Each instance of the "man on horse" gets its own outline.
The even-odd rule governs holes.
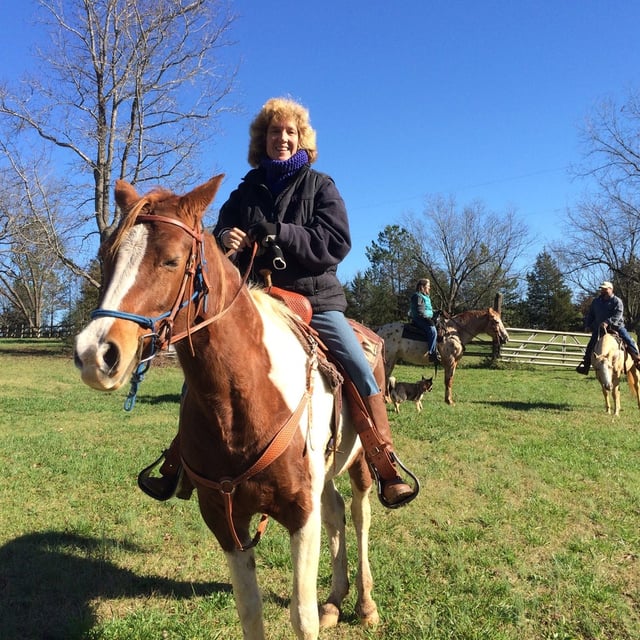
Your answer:
[[[411,297],[410,306],[410,313],[413,324],[422,329],[426,336],[428,345],[429,362],[437,362],[439,361],[436,345],[437,333],[433,318],[433,310],[430,295],[430,280],[426,278],[422,278],[417,281],[416,290]]]
[[[599,286],[599,295],[593,299],[588,313],[585,319],[585,328],[590,329],[592,334],[585,351],[583,360],[575,370],[579,373],[585,375],[589,373],[591,362],[591,356],[595,345],[598,339],[598,330],[602,323],[606,324],[608,328],[618,334],[625,344],[628,352],[636,365],[640,365],[640,354],[636,343],[625,328],[623,317],[624,308],[622,300],[613,294],[613,283],[605,281]]]

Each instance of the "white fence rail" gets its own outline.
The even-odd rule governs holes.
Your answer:
[[[590,334],[573,332],[562,332],[517,328],[507,328],[510,337],[509,342],[500,348],[500,358],[506,362],[514,362],[563,367],[574,367],[581,362]]]

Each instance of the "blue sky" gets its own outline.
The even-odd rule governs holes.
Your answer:
[[[224,117],[223,134],[203,157],[205,175],[223,171],[227,176],[216,203],[219,207],[247,170],[248,123],[269,96],[290,95],[308,106],[318,135],[319,157],[315,167],[332,175],[346,202],[352,226],[353,248],[338,273],[343,281],[368,266],[364,250],[387,224],[399,223],[406,212],[421,214],[427,194],[454,195],[460,206],[479,199],[497,213],[513,207],[536,239],[530,260],[549,243],[560,238],[566,209],[575,203],[588,184],[572,180],[569,167],[580,160],[579,127],[600,100],[610,97],[620,102],[628,89],[640,86],[640,3],[635,0],[397,0],[324,0],[320,2],[238,0],[232,4],[238,16],[231,35],[237,43],[230,53],[241,61],[236,98],[245,114]],[[0,38],[3,43],[2,81],[30,65],[26,52],[34,39],[27,22],[32,0],[4,6]]]

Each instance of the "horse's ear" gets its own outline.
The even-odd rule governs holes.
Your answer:
[[[123,180],[117,179],[115,185],[115,199],[117,204],[121,210],[125,211],[131,208],[135,202],[137,202],[140,198],[134,187],[129,183]]]
[[[181,197],[179,206],[180,210],[189,216],[193,216],[197,218],[201,217],[206,209],[213,200],[225,175],[219,174],[203,184],[195,188],[189,193]]]

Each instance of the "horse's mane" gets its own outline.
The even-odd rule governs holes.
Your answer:
[[[139,199],[133,206],[123,213],[123,217],[118,227],[112,236],[107,250],[109,257],[113,257],[120,247],[127,232],[135,225],[138,214],[142,212],[151,213],[155,204],[176,195],[169,190],[161,188],[155,188],[147,194]]]
[[[478,317],[487,313],[487,309],[475,309],[473,310],[467,310],[459,313],[453,316],[453,320],[454,319],[458,321]]]

